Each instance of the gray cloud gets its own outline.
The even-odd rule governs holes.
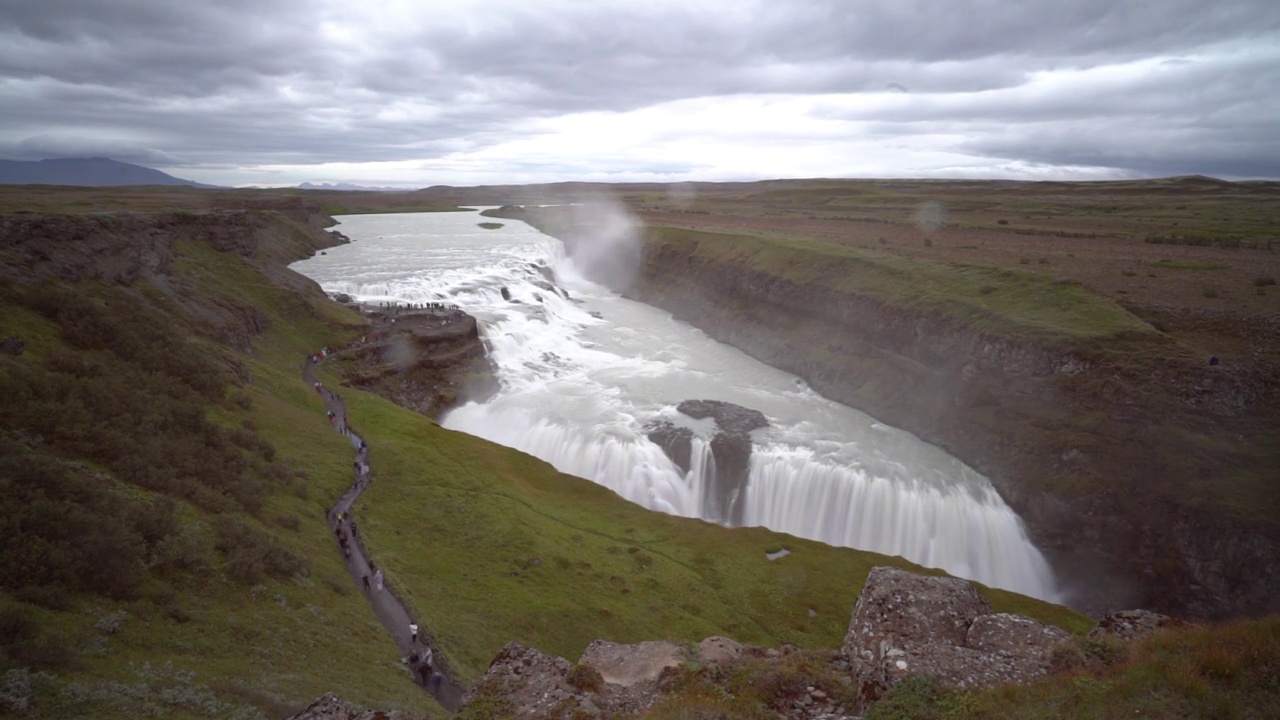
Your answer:
[[[737,118],[763,141],[789,147],[821,142],[834,149],[896,139],[909,148],[928,136],[928,151],[988,160],[994,174],[1008,161],[1153,174],[1200,172],[1280,178],[1278,130],[1280,3],[1259,1],[1026,0],[1022,2],[901,0],[752,2],[501,2],[497,0],[365,3],[330,0],[41,0],[0,0],[0,156],[102,154],[169,168],[244,168],[248,179],[254,167],[409,161],[442,168],[492,162],[498,150],[562,136],[561,117],[600,112],[604,129],[634,113],[677,113],[709,99],[796,98],[795,121],[762,130],[746,114]],[[616,151],[554,158],[575,148],[563,139],[535,163],[523,157],[504,158],[512,175],[552,180],[623,173],[693,179],[736,172],[688,143],[641,164],[619,129]],[[695,135],[710,146],[733,139],[747,152],[761,150],[734,121],[719,136]],[[678,122],[654,131],[654,137],[675,143],[681,134]],[[756,176],[806,171],[764,166]],[[504,167],[490,165],[491,180],[500,182]],[[437,181],[424,169],[421,184]]]

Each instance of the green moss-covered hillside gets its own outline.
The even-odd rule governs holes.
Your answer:
[[[0,480],[6,548],[0,563],[0,712],[47,717],[284,717],[329,690],[365,707],[443,714],[406,674],[391,642],[347,576],[324,523],[325,510],[350,483],[350,445],[328,427],[318,396],[299,377],[305,355],[361,333],[363,322],[282,264],[333,241],[292,207],[229,217],[220,213],[0,216],[0,337],[22,337],[24,352],[0,354]],[[762,644],[837,647],[861,582],[872,564],[904,562],[751,529],[729,530],[705,523],[648,513],[593,484],[561,474],[523,454],[455,433],[373,396],[346,390],[350,420],[369,442],[376,481],[355,511],[369,548],[464,682],[474,678],[503,643],[514,639],[574,658],[592,638],[697,640],[716,633]],[[1005,593],[989,592],[997,609],[1025,612],[1079,631],[1088,622],[1067,610]],[[771,563],[764,552],[786,546],[792,555]]]

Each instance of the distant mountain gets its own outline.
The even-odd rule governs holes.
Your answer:
[[[347,183],[318,183],[304,182],[294,187],[299,189],[314,190],[349,191],[403,192],[405,192],[407,188],[402,188],[379,186],[365,186]]]
[[[105,186],[153,185],[211,188],[216,187],[178,178],[154,169],[104,158],[67,158],[35,161],[16,161],[0,160],[0,184],[35,184],[100,187]]]

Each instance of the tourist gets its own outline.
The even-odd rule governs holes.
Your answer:
[[[362,575],[363,588],[365,592],[369,592],[370,588],[370,580],[367,572]]]
[[[377,591],[382,591],[383,587],[383,574],[381,570],[377,570],[374,575],[374,580]]]
[[[416,645],[418,637],[418,627],[416,623],[410,622],[409,624],[409,628],[411,636],[411,643]]]

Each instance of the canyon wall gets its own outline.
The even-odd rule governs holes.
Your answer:
[[[1071,605],[1094,614],[1137,605],[1192,618],[1280,612],[1280,546],[1275,519],[1237,508],[1245,498],[1226,497],[1234,483],[1258,485],[1276,461],[1257,448],[1274,424],[1275,381],[1207,364],[1153,329],[1075,340],[1013,331],[939,310],[912,308],[881,288],[864,292],[827,283],[796,282],[796,265],[831,262],[793,248],[768,264],[739,261],[730,253],[706,252],[708,245],[736,243],[740,235],[649,229],[637,274],[622,290],[631,297],[660,308],[768,364],[797,374],[819,392],[943,447],[990,478],[1007,502],[1023,517],[1034,540],[1051,561]],[[592,237],[589,227],[574,227],[546,210],[516,214],[565,241],[569,254]]]

